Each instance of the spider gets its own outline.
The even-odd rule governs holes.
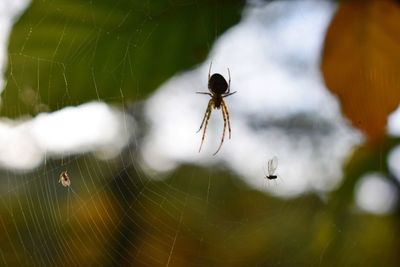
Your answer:
[[[69,187],[71,183],[70,179],[68,175],[67,171],[63,171],[63,173],[62,171],[59,177],[59,181],[58,182],[62,184],[65,187]]]
[[[229,82],[228,83],[222,75],[218,73],[214,73],[214,74],[210,76],[212,64],[212,61],[210,64],[208,76],[208,88],[209,92],[197,92],[195,93],[209,95],[211,98],[208,103],[208,105],[198,132],[204,127],[203,133],[199,150],[200,153],[204,141],[208,123],[213,109],[221,109],[223,117],[224,122],[224,126],[222,135],[221,142],[217,150],[213,155],[217,154],[221,148],[224,141],[225,134],[226,128],[226,124],[228,124],[229,134],[229,140],[231,137],[231,129],[230,125],[229,112],[226,104],[223,99],[224,98],[233,94],[237,91],[230,93],[230,86],[231,82],[230,71],[228,67]]]

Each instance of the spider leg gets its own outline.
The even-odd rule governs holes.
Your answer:
[[[212,97],[212,94],[208,92],[196,92],[196,94],[203,94],[208,95]]]
[[[202,137],[201,142],[200,149],[199,147],[199,152],[200,152],[204,141],[207,128],[208,124],[212,111],[213,102],[211,98],[210,100],[205,114],[201,125],[199,130],[196,132],[199,132],[203,126],[204,122],[205,123]]]
[[[212,65],[212,60],[210,63],[208,77],[208,81],[210,78],[211,69]]]
[[[224,122],[224,126],[222,135],[221,142],[217,150],[213,155],[216,155],[219,151],[221,148],[224,141],[225,133],[226,129],[226,125],[227,121],[226,114],[224,107],[224,104],[222,104],[222,109],[221,109],[223,117]]]
[[[228,124],[229,135],[229,139],[231,139],[231,133],[230,118],[228,109],[226,103],[222,100],[221,102],[222,108],[225,112]]]
[[[235,91],[235,92],[223,94],[222,97],[226,97],[234,94],[238,91]]]
[[[213,99],[210,99],[205,113],[203,117],[202,123],[201,124],[199,130],[196,131],[199,132],[202,128],[207,117],[209,112],[211,112],[211,108],[210,108],[212,100]]]
[[[228,71],[229,80],[228,85],[228,89],[227,93],[229,94],[230,90],[231,80],[230,69],[228,68],[227,67]]]
[[[210,88],[210,82],[209,84],[211,76],[210,73],[211,75],[212,60],[210,63],[208,77],[208,89],[211,94],[212,92],[212,90]]]

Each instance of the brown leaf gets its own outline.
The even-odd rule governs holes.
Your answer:
[[[343,112],[352,121],[353,125],[362,130],[367,136],[370,143],[376,143],[385,133],[387,116],[398,107],[400,98],[400,6],[397,2],[388,0],[377,0],[373,1],[346,1],[341,4],[329,27],[326,37],[321,66],[325,81],[328,88],[337,95],[341,103]]]

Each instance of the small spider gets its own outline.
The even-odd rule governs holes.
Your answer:
[[[266,179],[273,180],[278,178],[278,175],[274,174],[277,168],[278,164],[278,160],[276,156],[275,155],[272,159],[268,160],[268,175],[265,176]]]
[[[231,129],[230,125],[229,112],[226,104],[223,99],[224,98],[233,94],[237,91],[230,93],[230,86],[231,82],[230,71],[228,67],[229,83],[225,79],[221,74],[215,73],[210,76],[211,71],[212,61],[210,64],[208,76],[208,88],[209,92],[197,92],[195,93],[209,95],[211,98],[208,103],[208,105],[198,132],[204,127],[201,143],[199,150],[200,153],[204,141],[208,123],[213,109],[221,109],[224,121],[224,125],[221,142],[217,150],[213,155],[217,154],[222,146],[224,140],[226,128],[226,124],[228,123],[229,135],[229,140],[231,137]]]
[[[59,177],[59,181],[58,182],[62,184],[65,187],[69,187],[71,183],[70,179],[68,175],[67,171],[63,171],[63,173],[62,171]]]

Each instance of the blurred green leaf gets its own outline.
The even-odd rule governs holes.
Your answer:
[[[221,33],[240,19],[240,11],[243,5],[244,0],[226,1],[205,0],[201,1],[168,1],[164,0],[148,1],[130,0],[110,1],[102,0],[97,2],[73,0],[55,0],[51,1],[34,1],[13,29],[9,46],[9,65],[7,75],[8,83],[2,97],[2,115],[14,117],[26,114],[36,114],[42,111],[55,110],[66,105],[73,105],[96,99],[121,103],[122,97],[126,100],[138,100],[146,96],[175,73],[188,68],[204,60],[213,42]]]

